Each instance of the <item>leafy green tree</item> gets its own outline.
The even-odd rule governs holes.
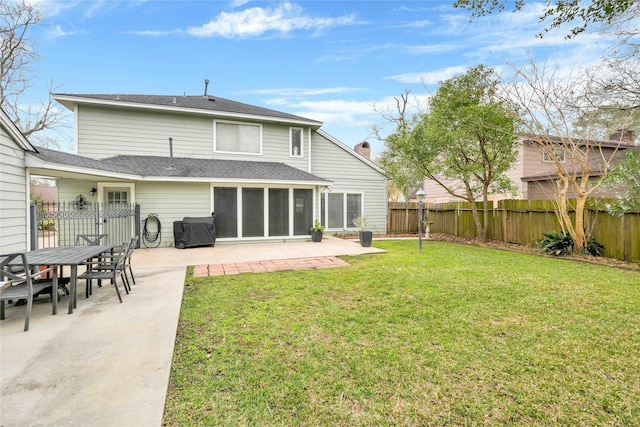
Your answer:
[[[478,234],[482,239],[486,239],[489,218],[488,203],[484,203],[484,215],[481,219],[477,201],[487,201],[489,194],[513,191],[513,184],[505,174],[516,159],[517,146],[512,115],[508,113],[509,105],[496,99],[496,93],[499,81],[493,70],[480,65],[459,76],[449,79],[442,83],[430,100],[428,112],[405,117],[407,98],[403,96],[396,121],[397,129],[385,139],[385,150],[382,155],[382,165],[391,178],[401,186],[409,182],[417,183],[425,177],[433,180],[453,196],[470,202],[473,216]]]
[[[544,12],[540,17],[540,21],[550,22],[539,36],[566,23],[576,23],[567,37],[571,38],[584,31],[592,24],[610,24],[624,15],[637,4],[637,0],[593,0],[589,1],[579,0],[547,0]],[[513,12],[520,11],[526,4],[526,0],[517,0],[513,2],[509,0],[457,0],[454,4],[454,8],[462,8],[471,12],[472,19],[497,12],[502,12],[510,6]]]

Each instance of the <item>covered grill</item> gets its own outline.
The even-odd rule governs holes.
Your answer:
[[[175,247],[181,249],[190,247],[205,246],[215,246],[216,234],[215,212],[209,217],[184,217],[182,221],[177,221],[173,222]]]

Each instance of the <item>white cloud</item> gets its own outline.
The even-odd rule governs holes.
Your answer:
[[[199,27],[192,27],[187,30],[188,34],[199,37],[213,37],[238,38],[254,36],[259,36],[270,33],[286,34],[298,30],[308,30],[317,31],[335,26],[354,24],[356,20],[354,15],[350,15],[333,18],[316,18],[305,15],[302,8],[290,2],[286,2],[274,8],[255,7],[236,12],[222,12],[213,20]]]
[[[392,28],[424,28],[429,26],[432,25],[432,21],[424,19],[426,20],[413,21],[405,24],[395,26]]]
[[[40,8],[44,13],[48,17],[56,16],[68,9],[71,9],[77,6],[82,2],[78,1],[70,1],[48,0],[28,0],[29,3],[34,4],[38,4]]]
[[[250,0],[231,0],[230,3],[230,7],[235,8],[240,7],[248,3],[249,3]]]
[[[339,87],[332,87],[330,88],[286,88],[264,89],[249,91],[242,91],[238,93],[250,93],[264,95],[276,94],[285,97],[292,97],[311,96],[333,94],[340,94],[352,92],[356,92],[362,90],[357,88]]]
[[[417,73],[408,73],[385,77],[384,79],[397,81],[403,83],[413,83],[436,84],[455,76],[456,75],[461,74],[467,71],[467,67],[461,66],[455,66],[429,72]]]
[[[452,51],[458,49],[458,46],[453,45],[449,44],[436,44],[432,45],[425,45],[407,46],[402,49],[411,54],[417,54],[436,53],[447,52]]]
[[[60,25],[56,25],[52,27],[51,27],[47,33],[46,36],[47,39],[53,39],[66,36],[73,35],[77,33],[76,31],[64,31]]]

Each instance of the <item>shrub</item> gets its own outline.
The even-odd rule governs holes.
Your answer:
[[[574,243],[570,234],[568,233],[554,231],[549,233],[543,233],[544,238],[539,244],[543,252],[557,256],[562,255],[569,255],[573,253]],[[604,246],[598,242],[596,240],[593,236],[587,236],[587,246],[584,252],[587,254],[595,256],[601,256],[604,252]]]
[[[572,254],[573,248],[573,240],[570,234],[561,232],[554,231],[549,233],[543,233],[544,238],[540,243],[541,248],[543,253],[551,254],[556,256]]]

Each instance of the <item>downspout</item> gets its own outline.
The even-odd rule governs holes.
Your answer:
[[[307,149],[308,157],[308,173],[312,173],[311,153],[311,128],[308,128],[308,151]]]
[[[30,196],[31,192],[30,177],[30,173],[29,168],[25,165],[25,186],[26,190],[25,205],[26,216],[25,233],[25,238],[26,250],[29,251],[33,249],[37,249],[37,242],[38,234],[37,223],[35,226],[35,236],[34,238],[32,219],[30,205]]]
[[[79,152],[79,105],[75,103],[74,108],[74,145],[75,145],[74,149],[74,153],[78,156]]]

